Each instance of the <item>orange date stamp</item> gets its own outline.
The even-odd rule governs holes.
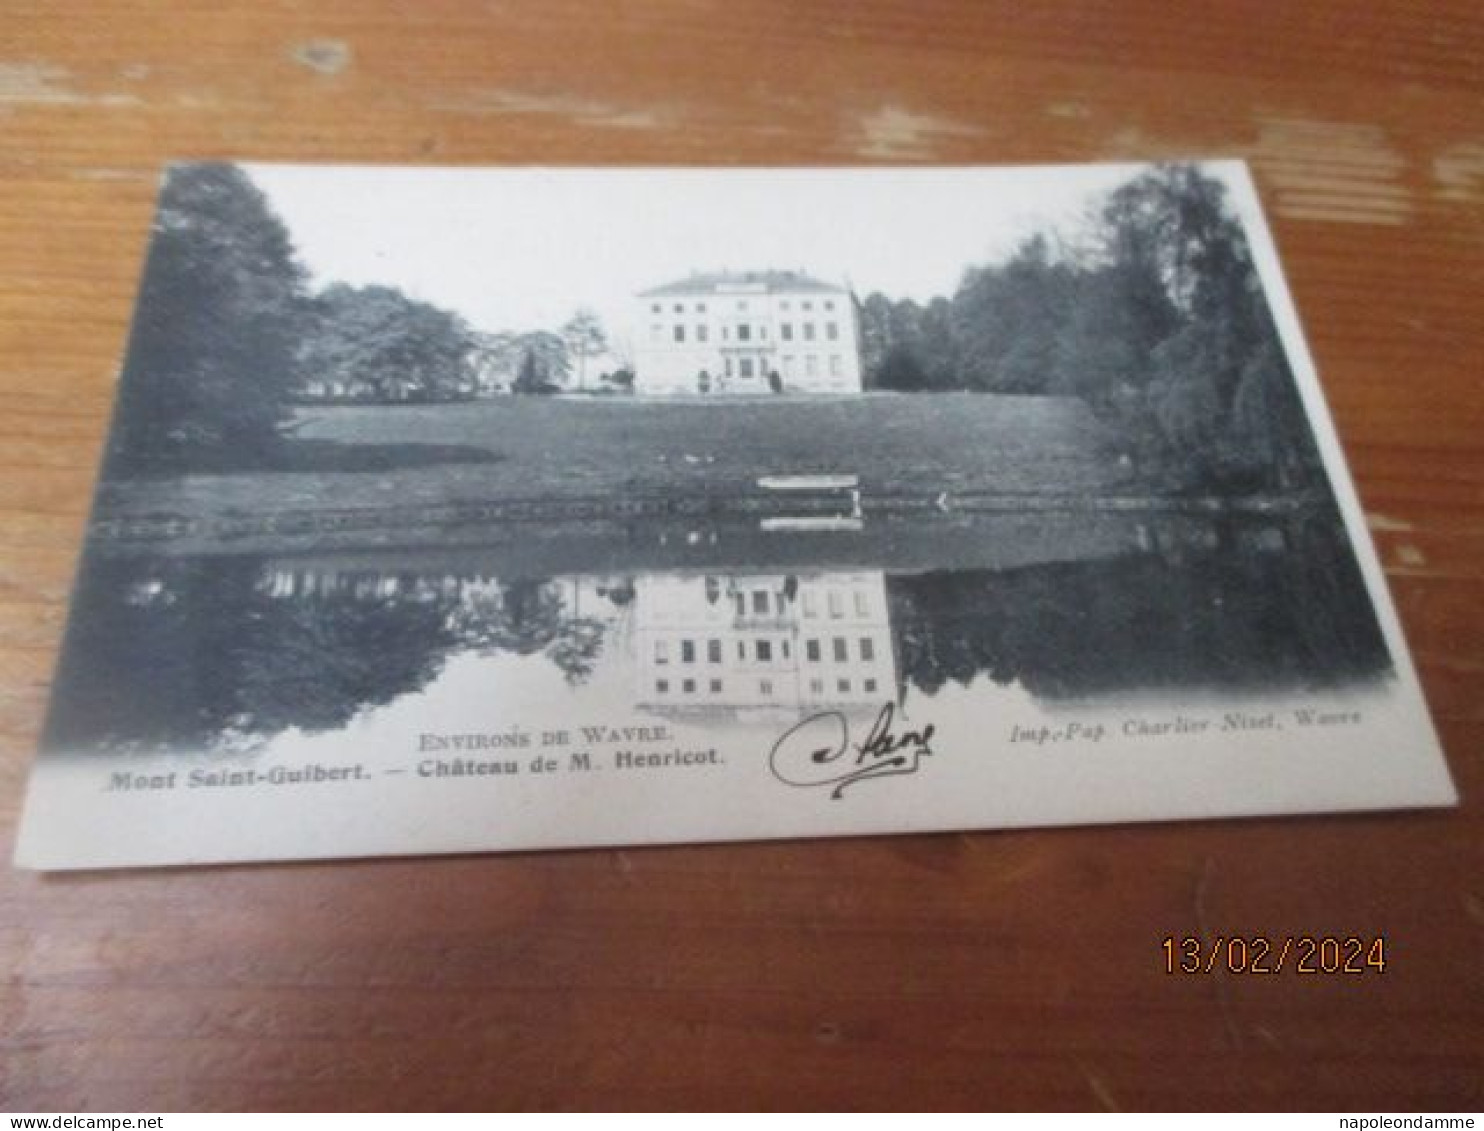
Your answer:
[[[1241,935],[1204,938],[1193,936],[1167,936],[1161,941],[1165,974],[1173,976],[1225,973],[1263,976],[1276,974],[1353,976],[1382,975],[1387,965],[1385,936],[1290,936]]]

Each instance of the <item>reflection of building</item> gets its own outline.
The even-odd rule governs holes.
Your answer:
[[[715,577],[660,575],[638,578],[634,625],[636,703],[665,712],[746,714],[754,711],[877,707],[897,696],[897,669],[890,628],[884,575],[879,570],[794,577],[776,573]]]
[[[794,271],[698,273],[682,280],[640,292],[635,325],[636,392],[654,394],[768,393],[777,385],[790,392],[857,393],[862,388],[855,316],[851,296],[845,289]]]
[[[899,666],[890,623],[886,580],[881,570],[806,574],[758,573],[705,576],[672,572],[626,576],[569,575],[546,579],[499,579],[475,563],[446,565],[282,558],[265,563],[253,586],[262,598],[319,607],[330,617],[349,603],[380,611],[390,619],[380,622],[390,645],[400,623],[420,633],[441,625],[435,646],[452,652],[511,653],[559,666],[575,685],[597,677],[600,665],[627,688],[635,706],[670,716],[791,717],[814,710],[874,711],[899,697]]]
[[[371,602],[396,600],[422,602],[479,597],[498,597],[501,591],[500,581],[490,572],[470,568],[456,569],[423,569],[350,563],[340,564],[282,559],[269,562],[263,569],[257,587],[266,597],[285,600],[340,598]]]

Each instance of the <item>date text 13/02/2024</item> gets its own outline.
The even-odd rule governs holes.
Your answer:
[[[1360,975],[1384,973],[1387,965],[1385,936],[1277,936],[1251,935],[1206,939],[1196,936],[1166,936],[1161,942],[1165,973],[1171,975],[1220,973],[1265,975],[1289,972],[1299,975]]]

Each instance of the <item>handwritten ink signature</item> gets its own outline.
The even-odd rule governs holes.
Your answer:
[[[785,784],[803,788],[833,785],[830,799],[839,800],[847,787],[868,779],[916,773],[923,758],[933,754],[930,744],[935,728],[930,722],[919,730],[909,730],[897,735],[892,732],[895,709],[890,701],[883,706],[864,741],[852,743],[846,716],[837,710],[809,716],[781,736],[773,746],[769,761],[772,774]]]

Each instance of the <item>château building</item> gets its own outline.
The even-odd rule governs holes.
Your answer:
[[[639,293],[635,318],[635,392],[653,395],[698,395],[776,392],[860,393],[862,384],[857,325],[852,296],[847,290],[799,271],[702,272]]]

